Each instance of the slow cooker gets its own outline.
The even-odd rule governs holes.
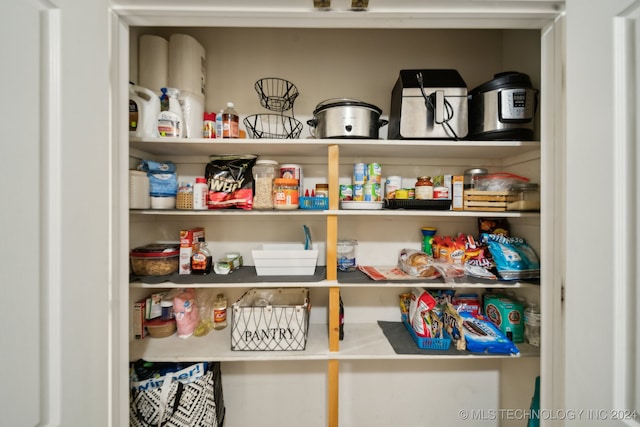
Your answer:
[[[534,140],[534,134],[538,92],[533,86],[529,75],[517,72],[510,71],[496,74],[493,79],[477,87],[470,92],[468,97],[469,131],[466,139],[485,140]]]
[[[356,138],[379,139],[379,129],[389,122],[380,118],[382,113],[381,109],[374,105],[354,99],[346,98],[335,98],[326,100],[318,104],[313,113],[314,118],[306,123],[316,130],[311,134],[316,138]]]

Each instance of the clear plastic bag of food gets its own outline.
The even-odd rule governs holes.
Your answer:
[[[433,267],[433,259],[424,252],[412,249],[405,248],[400,251],[398,259],[398,268],[411,276],[422,277],[426,279],[433,279],[439,277],[439,272]]]
[[[491,174],[477,175],[474,178],[474,189],[484,191],[510,191],[514,185],[530,182],[528,178],[510,173],[495,173]]]

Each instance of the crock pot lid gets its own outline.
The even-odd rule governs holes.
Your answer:
[[[519,87],[532,88],[531,78],[526,74],[513,71],[499,73],[494,75],[494,79],[480,85],[471,91],[473,93],[480,93],[498,89]]]
[[[382,110],[376,106],[359,100],[348,98],[331,98],[333,99],[328,99],[317,104],[316,108],[313,113],[314,115],[319,112],[326,109],[335,107],[348,106],[362,107],[371,109],[375,111],[379,114],[381,114]]]

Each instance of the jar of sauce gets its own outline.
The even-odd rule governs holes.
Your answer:
[[[273,184],[274,187],[273,192],[273,201],[274,209],[287,210],[299,209],[299,191],[298,180],[294,178],[275,178]]]
[[[421,176],[423,177],[418,177],[415,186],[415,200],[428,200],[433,199],[433,183],[430,178],[431,177],[425,176]]]

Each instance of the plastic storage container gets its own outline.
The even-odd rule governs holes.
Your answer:
[[[487,175],[489,170],[482,168],[471,168],[464,171],[463,189],[473,189],[475,185],[475,178],[480,175]]]
[[[339,240],[337,244],[337,253],[338,261],[337,259],[338,270],[343,271],[355,271],[357,267],[356,256],[357,244],[357,240]]]
[[[253,200],[253,209],[262,210],[269,210],[274,208],[273,191],[273,181],[279,174],[279,167],[277,162],[273,160],[259,159],[256,162],[252,170],[254,179],[254,186],[255,192]]]
[[[299,193],[298,180],[293,178],[276,178],[273,182],[274,189],[273,190],[273,203],[275,209],[286,210],[299,209]]]
[[[534,303],[529,303],[524,310],[524,328],[525,340],[531,345],[538,347],[540,346],[541,328],[541,316],[540,309],[538,305]]]
[[[140,276],[162,276],[171,274],[177,272],[179,263],[179,244],[149,244],[144,246],[138,247],[132,250],[130,254],[131,265],[133,273]]]
[[[508,197],[507,210],[531,211],[540,210],[540,193],[538,184],[534,183],[520,183],[512,186],[511,191],[514,193]]]
[[[175,319],[165,320],[161,318],[156,318],[145,322],[145,326],[148,331],[150,336],[154,338],[163,338],[168,337],[172,335],[176,332],[176,323]]]
[[[135,170],[129,170],[129,209],[148,209],[151,207],[150,188],[150,182],[146,172]]]

